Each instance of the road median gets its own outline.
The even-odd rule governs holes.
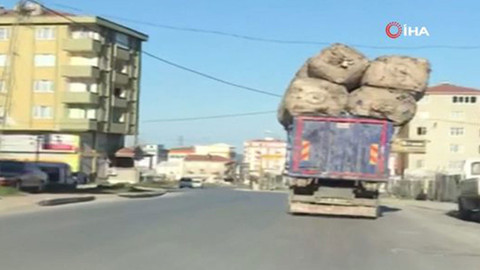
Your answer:
[[[51,199],[46,199],[39,202],[37,204],[41,206],[52,206],[68,204],[69,204],[92,201],[96,199],[96,197],[94,196],[76,196],[72,197],[68,197]]]
[[[161,196],[167,193],[167,191],[163,189],[150,189],[147,191],[148,190],[144,190],[140,192],[126,192],[116,194],[120,197],[127,198],[148,198]]]

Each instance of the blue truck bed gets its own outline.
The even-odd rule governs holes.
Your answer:
[[[388,121],[365,118],[343,118],[308,116],[295,117],[293,126],[288,132],[289,150],[287,164],[287,175],[295,177],[376,181],[386,181],[388,177],[388,162],[390,150],[390,143],[393,132],[393,125]]]

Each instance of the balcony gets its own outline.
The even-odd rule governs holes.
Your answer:
[[[63,97],[63,101],[64,103],[77,104],[98,104],[99,99],[98,94],[89,92],[65,92]]]
[[[401,153],[417,153],[422,154],[426,153],[426,140],[418,140],[402,138],[397,138],[399,139],[395,139],[392,143],[392,152]]]
[[[96,131],[98,127],[98,124],[96,120],[88,119],[73,119],[65,118],[60,121],[59,126],[60,130],[71,131],[87,131],[91,130]]]
[[[68,66],[63,66],[62,71],[62,75],[66,77],[85,78],[89,78],[98,79],[100,76],[100,71],[98,67],[92,66],[84,66],[66,65]]]
[[[125,99],[120,98],[116,97],[113,97],[112,100],[112,106],[118,108],[127,108],[128,101]]]
[[[114,84],[119,85],[125,85],[129,83],[129,79],[130,80],[128,75],[117,71],[114,71],[113,74],[113,80]]]
[[[108,130],[112,133],[119,133],[124,134],[128,131],[126,129],[127,125],[124,123],[110,123],[110,130]]]
[[[129,61],[130,59],[130,52],[126,49],[116,46],[115,52],[114,53],[114,57],[117,59],[125,61]]]
[[[83,38],[81,39],[65,39],[63,45],[63,49],[70,52],[88,53],[88,52],[96,54],[100,53],[101,49],[101,45],[100,41],[89,38]]]

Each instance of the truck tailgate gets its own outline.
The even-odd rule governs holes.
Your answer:
[[[299,177],[313,177],[333,179],[357,179],[375,181],[383,181],[387,179],[388,173],[388,159],[393,128],[391,123],[387,121],[361,118],[304,117],[295,117],[293,128],[289,134],[290,149],[289,160],[289,175]]]

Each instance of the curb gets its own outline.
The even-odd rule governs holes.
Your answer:
[[[151,192],[165,192],[166,190],[162,188],[145,187],[139,186],[132,186],[131,189],[137,191],[139,191],[144,192],[142,191]]]
[[[125,198],[148,198],[161,196],[167,193],[165,190],[162,190],[162,191],[136,192],[130,192],[122,193],[118,193],[117,196]]]
[[[53,206],[67,204],[75,203],[92,201],[95,200],[95,196],[84,196],[80,197],[72,197],[53,199],[49,199],[43,200],[37,203],[38,205],[43,206]]]

